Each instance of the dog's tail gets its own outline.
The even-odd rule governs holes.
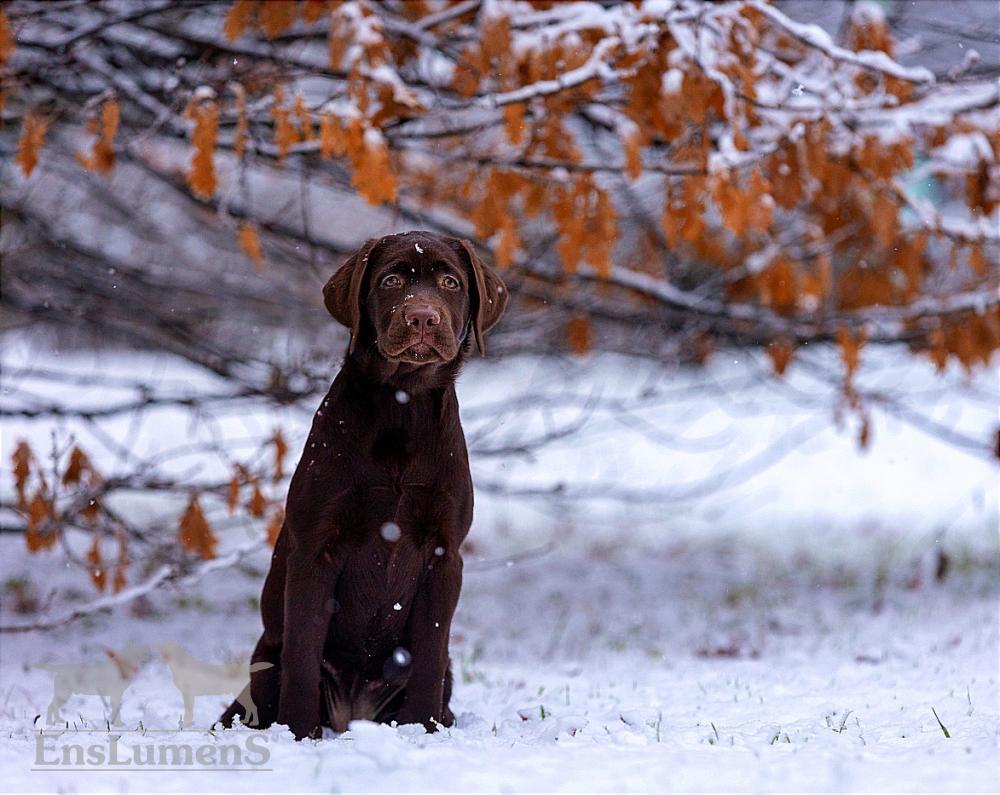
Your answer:
[[[351,720],[364,720],[377,721],[385,719],[391,711],[393,702],[405,687],[409,678],[411,662],[410,654],[401,648],[385,661],[381,678],[366,679],[354,673],[340,672],[325,659],[322,665],[321,689],[328,725],[338,732],[346,731]]]

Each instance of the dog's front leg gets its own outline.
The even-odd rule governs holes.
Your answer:
[[[407,635],[413,663],[406,688],[405,700],[396,719],[399,724],[422,723],[429,732],[435,730],[439,725],[451,725],[451,713],[444,701],[445,683],[449,662],[448,647],[451,621],[458,601],[462,582],[462,560],[456,549],[446,551],[444,555],[434,558],[420,585],[412,606],[407,627]]]
[[[337,571],[327,556],[293,549],[289,557],[286,575],[284,629],[281,656],[280,689],[277,722],[288,725],[297,739],[319,735],[321,698],[320,687],[322,653],[334,605],[333,594],[335,588]]]

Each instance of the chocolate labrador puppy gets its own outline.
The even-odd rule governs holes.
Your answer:
[[[348,356],[316,414],[288,493],[285,518],[260,601],[264,630],[251,661],[273,665],[251,674],[251,699],[258,707],[260,727],[286,723],[297,738],[317,736],[324,724],[342,732],[351,718],[423,724],[428,730],[452,724],[449,632],[462,581],[461,544],[469,529],[473,511],[473,490],[454,381],[473,340],[484,353],[483,336],[503,315],[509,297],[502,279],[479,259],[467,241],[416,231],[369,241],[337,271],[324,287],[324,303],[333,317],[351,330]],[[219,719],[227,726],[244,712],[238,700]]]

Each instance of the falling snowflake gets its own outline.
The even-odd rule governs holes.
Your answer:
[[[399,540],[401,536],[401,529],[398,524],[390,521],[383,524],[380,529],[380,533],[383,539],[390,542],[395,542]]]
[[[417,252],[421,254],[425,252],[423,250],[418,243],[415,243],[415,248]]]
[[[394,651],[392,657],[394,663],[400,667],[405,667],[410,665],[412,658],[408,650],[402,647],[397,647]]]

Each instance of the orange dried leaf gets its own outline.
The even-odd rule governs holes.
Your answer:
[[[95,533],[92,544],[87,554],[86,559],[90,565],[89,572],[90,577],[96,588],[100,591],[104,591],[106,587],[107,572],[102,559],[100,547],[100,537]]]
[[[982,242],[976,242],[969,247],[968,260],[970,267],[975,274],[979,276],[985,276],[988,268]]]
[[[0,67],[7,61],[14,51],[16,47],[14,36],[10,28],[9,22],[2,8],[0,8]]]
[[[236,472],[234,473],[227,487],[227,506],[230,514],[234,514],[238,504],[240,487],[240,481]]]
[[[115,162],[115,156],[113,148],[113,143],[120,121],[120,110],[116,99],[110,99],[102,105],[98,144],[95,154],[97,161],[97,171],[102,174],[110,172]]]
[[[247,256],[254,264],[258,272],[263,272],[264,268],[264,263],[261,242],[255,226],[250,221],[245,221],[241,226],[239,233],[239,242],[242,249]]]
[[[236,84],[233,88],[236,95],[237,122],[233,137],[233,148],[235,157],[239,160],[243,159],[246,149],[246,145],[248,134],[248,122],[246,108],[246,92],[242,85]]]
[[[514,215],[510,214],[505,217],[501,227],[500,238],[496,248],[496,260],[498,265],[503,268],[510,267],[513,263],[515,254],[520,243],[516,222]]]
[[[278,506],[273,513],[266,529],[266,535],[269,545],[274,546],[282,529],[284,520],[284,510],[282,506]]]
[[[274,38],[291,26],[295,19],[297,10],[296,4],[290,0],[263,0],[257,10],[257,17],[258,23],[268,38]]]
[[[292,145],[299,142],[300,138],[299,131],[291,120],[291,111],[277,104],[272,109],[272,116],[274,118],[275,142],[279,148],[278,157],[280,163],[290,151]]]
[[[22,439],[17,444],[11,456],[13,474],[15,481],[15,486],[18,496],[18,507],[22,510],[27,510],[27,502],[25,494],[26,485],[31,473],[31,465],[34,457],[28,442]]]
[[[20,137],[18,141],[17,152],[15,160],[20,166],[25,176],[30,176],[38,162],[38,156],[41,149],[44,145],[47,122],[39,116],[30,111],[24,118]]]
[[[724,224],[733,234],[739,237],[746,231],[750,220],[750,208],[747,197],[732,180],[731,174],[720,174],[715,180],[713,186],[713,197],[717,205]]]
[[[271,444],[273,444],[275,451],[274,480],[276,482],[280,481],[284,476],[284,459],[288,451],[288,448],[280,429],[275,429],[274,433],[271,439]]]
[[[873,196],[872,212],[870,218],[870,224],[877,240],[884,248],[892,245],[897,235],[898,213],[899,209],[895,200],[885,190],[875,190]]]
[[[784,338],[780,338],[770,342],[767,348],[767,353],[771,359],[774,370],[777,375],[783,375],[786,370],[795,350],[794,344],[791,340]]]
[[[190,168],[187,175],[187,182],[193,193],[200,198],[205,199],[210,198],[215,192],[217,185],[214,163],[214,156],[218,127],[218,109],[214,102],[201,102],[190,110],[195,124],[192,139],[194,150]]]
[[[587,220],[586,253],[586,260],[596,269],[598,276],[604,279],[610,278],[612,267],[612,256],[615,242],[617,238],[617,219],[608,192],[599,190],[595,192],[593,209]]]
[[[247,505],[247,509],[250,514],[257,518],[263,517],[268,506],[268,501],[261,491],[258,482],[254,480],[253,487],[253,491]]]
[[[641,175],[643,166],[640,154],[640,135],[636,132],[625,137],[624,142],[625,164],[625,171],[631,180],[635,180]]]
[[[482,25],[482,42],[481,46],[483,55],[487,60],[500,58],[509,52],[512,43],[510,21],[506,16],[489,16]]]
[[[355,169],[351,182],[361,196],[374,206],[389,201],[394,201],[397,196],[397,183],[389,161],[389,154],[382,135],[376,130],[370,128],[364,133],[361,147],[350,152]]]
[[[779,312],[788,312],[795,308],[797,302],[799,285],[798,271],[795,264],[783,256],[778,256],[759,274],[758,283],[763,301]]]
[[[346,151],[343,133],[335,115],[327,113],[321,116],[320,123],[320,154],[325,159],[329,159],[334,156],[342,156]]]
[[[96,125],[95,130],[98,137],[93,144],[89,155],[83,155],[77,152],[77,159],[85,168],[100,174],[108,174],[113,168],[115,163],[114,142],[120,120],[120,110],[117,102],[113,97],[103,102],[99,121],[95,121]]]
[[[97,498],[93,498],[88,501],[86,506],[82,508],[80,512],[82,516],[92,523],[94,523],[100,514],[101,508],[100,502]]]
[[[127,567],[120,564],[115,567],[113,586],[113,592],[118,593],[124,589],[127,585],[126,571]]]
[[[224,32],[227,39],[231,42],[235,41],[241,34],[249,28],[253,21],[259,0],[236,0],[227,13],[224,24]]]
[[[567,343],[570,350],[577,355],[582,355],[588,353],[591,349],[591,331],[589,319],[586,315],[579,314],[574,316],[568,321],[566,330],[567,338]]]
[[[215,557],[217,540],[208,523],[201,508],[197,495],[193,494],[180,520],[178,534],[178,541],[182,547],[197,554],[204,559],[210,559]]]
[[[65,485],[73,485],[79,483],[83,477],[96,474],[88,457],[78,446],[74,446],[70,453],[70,457],[61,482]]]
[[[927,339],[927,353],[930,359],[934,364],[937,372],[941,373],[945,370],[949,353],[947,345],[946,337],[942,329],[938,328],[929,331]]]
[[[305,141],[310,142],[314,140],[315,134],[311,115],[304,103],[302,96],[300,95],[295,98],[294,109],[302,136]]]
[[[763,232],[769,227],[773,216],[774,200],[771,194],[771,185],[759,169],[753,169],[748,190],[748,199],[750,203],[750,209],[748,215],[749,224],[753,229]]]
[[[860,329],[853,333],[845,326],[841,326],[837,329],[836,338],[841,350],[841,357],[845,367],[846,378],[849,382],[858,368],[860,358],[860,350],[866,339],[866,333]]]
[[[42,485],[36,492],[29,505],[28,512],[28,529],[35,530],[48,518],[53,515],[53,506],[45,488]]]
[[[127,585],[127,581],[126,574],[130,561],[128,554],[127,537],[124,531],[118,532],[118,556],[115,566],[113,586],[113,591],[117,593],[124,589]]]
[[[302,11],[302,15],[304,20],[309,23],[314,23],[318,21],[326,10],[327,4],[327,0],[304,0]]]
[[[525,109],[523,103],[512,103],[505,106],[504,111],[505,128],[508,140],[512,145],[517,146],[522,142],[525,128]]]
[[[50,520],[55,518],[54,505],[43,482],[28,505],[27,512],[27,529],[25,535],[25,539],[28,550],[32,553],[45,549],[51,548],[56,542],[58,537],[57,528],[52,527],[44,528],[43,526]]]
[[[869,448],[871,439],[871,424],[869,416],[865,415],[862,420],[859,430],[858,439],[859,448],[862,450],[866,450]]]

